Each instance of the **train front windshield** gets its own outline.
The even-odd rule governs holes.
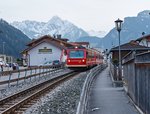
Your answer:
[[[69,58],[84,58],[84,51],[82,50],[71,50],[69,54]]]

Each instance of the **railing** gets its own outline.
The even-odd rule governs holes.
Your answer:
[[[100,73],[103,69],[107,67],[107,65],[100,65],[96,67],[91,70],[90,71],[90,72],[87,76],[83,86],[80,98],[79,104],[78,105],[76,114],[85,114],[86,110],[88,96],[91,84],[95,76]]]
[[[23,81],[26,82],[28,78],[29,79],[31,79],[28,81],[31,81],[34,76],[35,80],[38,76],[39,78],[43,76],[48,75],[58,70],[59,69],[63,68],[65,66],[63,64],[59,65],[43,66],[35,67],[31,67],[24,69],[17,70],[11,71],[6,71],[0,72],[0,85],[4,85],[8,84],[9,87],[11,83],[17,83],[18,86],[19,81]]]
[[[129,94],[129,95],[131,98],[140,109],[146,114],[150,114],[150,82],[150,52],[147,52],[139,54],[132,53],[134,56],[135,57],[131,59],[127,59],[132,57],[127,56],[129,57],[124,58],[123,66],[124,68],[124,72],[125,82],[127,86],[127,91]]]

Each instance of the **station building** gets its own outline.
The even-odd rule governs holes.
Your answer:
[[[28,44],[27,45],[28,47],[22,52],[23,56],[23,62],[24,66],[36,66],[44,64],[44,63],[49,61],[60,60],[60,62],[65,62],[66,58],[66,55],[64,50],[73,45],[69,43],[68,44],[67,39],[62,39],[61,36],[55,37],[53,37],[49,35],[44,35],[46,36],[43,36],[37,39],[33,40]]]

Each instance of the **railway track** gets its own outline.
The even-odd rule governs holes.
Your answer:
[[[37,101],[40,97],[41,96],[53,89],[57,86],[63,82],[67,81],[68,80],[74,76],[78,74],[78,72],[71,72],[55,78],[41,83],[27,89],[21,91],[12,95],[7,97],[0,100],[0,114],[22,114],[26,109],[32,105],[37,102]]]

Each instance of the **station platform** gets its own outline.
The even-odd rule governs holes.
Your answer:
[[[114,87],[112,82],[111,79],[109,72],[109,67],[108,67],[100,73],[94,80],[91,87],[90,92],[89,99],[88,97],[87,113],[85,114],[140,114],[136,109],[125,92],[123,87]]]

